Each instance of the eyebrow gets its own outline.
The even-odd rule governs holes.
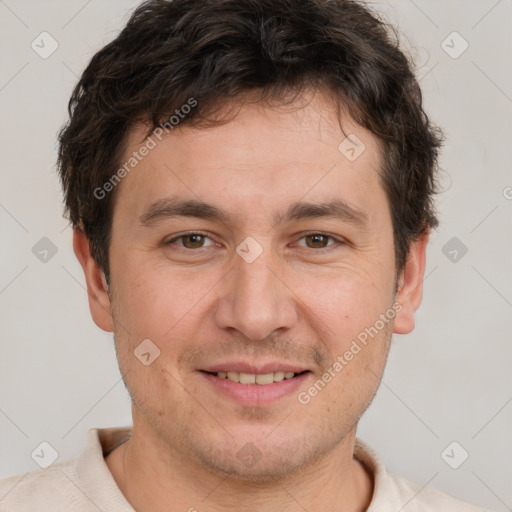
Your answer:
[[[150,206],[139,218],[141,225],[148,227],[162,220],[177,217],[193,217],[203,219],[207,219],[225,222],[229,221],[229,215],[227,211],[220,207],[198,200],[178,200],[170,198],[171,199],[161,199],[154,202]]]
[[[357,225],[364,228],[368,222],[368,217],[367,213],[343,200],[337,198],[330,201],[322,203],[304,202],[298,202],[294,203],[288,208],[284,214],[279,214],[274,217],[275,225],[286,221],[326,217],[333,218]]]
[[[227,224],[231,217],[228,211],[219,206],[197,200],[180,200],[169,198],[155,201],[139,218],[140,224],[145,227],[149,227],[163,220],[178,217],[190,217],[223,222]],[[338,219],[364,228],[368,222],[368,217],[367,213],[343,200],[337,198],[324,203],[302,202],[292,203],[285,212],[279,212],[273,216],[275,225],[294,220],[328,217]]]

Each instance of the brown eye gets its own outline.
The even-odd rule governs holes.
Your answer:
[[[333,238],[326,235],[320,234],[311,234],[313,235],[308,235],[303,238],[306,240],[306,246],[310,248],[320,249],[328,246],[329,239]]]
[[[183,248],[188,249],[198,249],[206,247],[213,244],[213,241],[207,236],[200,233],[190,233],[181,235],[172,239],[167,242],[167,245],[176,245]]]
[[[184,247],[191,249],[199,248],[203,246],[205,240],[205,236],[198,234],[189,234],[191,235],[186,235],[182,237]]]

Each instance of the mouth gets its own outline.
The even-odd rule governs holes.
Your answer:
[[[301,387],[306,385],[313,373],[311,371],[289,366],[284,368],[280,365],[273,364],[268,367],[255,368],[248,365],[234,364],[228,368],[220,366],[198,371],[199,375],[203,376],[207,389],[217,397],[228,400],[247,407],[260,407],[267,406],[286,398],[290,399],[298,393]]]
[[[293,379],[302,374],[309,373],[308,369],[301,372],[283,371],[279,371],[260,374],[231,371],[224,371],[212,372],[202,371],[220,379],[226,379],[233,382],[248,385],[256,385],[263,386],[268,385],[286,380]]]

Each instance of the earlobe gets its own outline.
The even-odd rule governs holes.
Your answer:
[[[75,254],[81,265],[85,275],[89,305],[92,317],[97,326],[108,332],[113,332],[113,327],[112,313],[108,287],[104,274],[91,254],[89,242],[83,231],[75,227],[73,234],[73,247]]]
[[[397,314],[394,324],[394,333],[399,334],[406,334],[411,332],[414,328],[415,324],[414,315],[421,303],[423,292],[423,284],[426,261],[426,252],[429,236],[428,229],[424,234],[420,236],[416,242],[412,242],[409,251],[406,263],[400,277],[399,286],[395,300],[400,304],[402,309]]]

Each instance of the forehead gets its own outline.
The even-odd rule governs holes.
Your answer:
[[[140,152],[143,146],[151,147],[119,184],[116,202],[126,215],[141,215],[156,202],[171,196],[217,203],[229,214],[262,218],[266,215],[274,220],[285,207],[302,199],[310,202],[331,200],[340,197],[362,211],[373,205],[377,209],[387,208],[379,177],[380,149],[378,141],[369,131],[358,125],[346,113],[342,115],[341,124],[333,104],[327,97],[318,93],[304,101],[277,108],[262,104],[251,103],[242,105],[233,119],[226,123],[205,128],[196,128],[185,123],[166,134],[145,139],[147,128],[137,125],[128,136],[123,164]]]

